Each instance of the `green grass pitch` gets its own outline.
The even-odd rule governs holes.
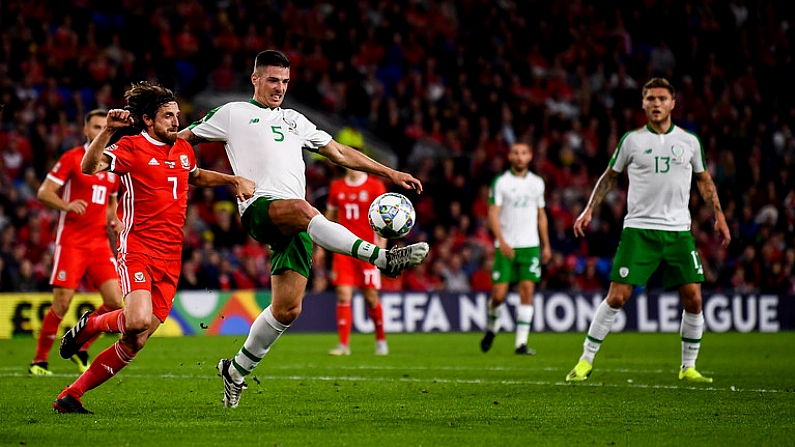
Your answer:
[[[705,334],[698,369],[716,379],[712,385],[690,385],[677,381],[680,352],[678,334],[614,333],[606,339],[589,380],[579,385],[566,384],[563,378],[579,358],[584,334],[531,333],[530,345],[538,350],[538,356],[513,355],[513,333],[499,334],[490,353],[479,352],[480,334],[389,334],[390,356],[375,357],[372,335],[353,335],[351,357],[329,357],[326,352],[336,344],[336,334],[288,334],[280,339],[252,376],[237,409],[224,409],[221,403],[222,385],[214,368],[219,358],[234,355],[245,337],[153,338],[132,364],[111,380],[82,398],[94,415],[62,415],[52,412],[52,400],[77,374],[73,363],[59,359],[56,348],[50,356],[53,377],[30,377],[26,369],[36,347],[33,339],[0,340],[0,445],[17,446],[358,446],[779,446],[795,445],[795,333]],[[92,356],[115,339],[106,336],[92,347]]]

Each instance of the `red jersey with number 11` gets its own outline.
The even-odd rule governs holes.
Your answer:
[[[178,139],[173,146],[157,141],[143,131],[140,135],[122,137],[116,144],[106,148],[104,153],[111,158],[110,170],[120,175],[124,191],[119,201],[118,216],[125,226],[118,239],[118,250],[120,254],[137,253],[160,259],[181,259],[183,239],[183,228],[186,216],[190,172],[197,169],[193,147],[184,140]]]
[[[370,226],[368,215],[369,208],[373,200],[380,195],[386,192],[386,188],[380,180],[366,175],[363,180],[352,184],[347,178],[337,179],[331,183],[327,205],[329,209],[337,209],[338,222],[352,232],[358,237],[370,243],[375,243],[376,235]]]
[[[48,179],[62,186],[62,199],[68,203],[82,198],[86,203],[86,210],[82,215],[72,212],[61,211],[57,229],[56,244],[84,249],[105,249],[109,247],[107,227],[107,207],[110,195],[117,195],[119,187],[119,177],[113,173],[99,172],[92,175],[84,174],[81,169],[81,163],[87,147],[82,145],[65,152],[47,175]]]

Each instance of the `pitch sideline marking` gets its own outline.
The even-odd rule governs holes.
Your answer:
[[[612,384],[593,382],[583,382],[572,384],[560,381],[496,380],[473,379],[419,378],[387,378],[383,377],[379,378],[351,376],[306,376],[290,375],[286,376],[266,375],[255,375],[259,380],[323,381],[365,382],[369,381],[392,382],[457,384],[512,385],[555,386],[580,387],[638,388],[647,389],[682,390],[755,393],[787,393],[789,390],[769,389],[745,389],[732,386],[727,388],[711,387],[642,384],[628,383],[616,383]],[[123,377],[150,379],[198,379],[217,380],[215,375],[155,374],[133,374],[123,374]],[[14,378],[31,377],[27,374],[19,373],[0,373],[0,377],[7,378]],[[73,378],[76,374],[63,374],[56,373],[41,378]]]

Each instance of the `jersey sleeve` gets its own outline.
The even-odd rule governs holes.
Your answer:
[[[691,134],[693,138],[694,150],[693,156],[691,158],[691,165],[694,173],[700,173],[706,171],[706,157],[700,140],[695,134]]]
[[[63,186],[69,178],[74,168],[74,161],[70,153],[66,153],[53,167],[47,174],[47,178],[60,186]]]
[[[125,136],[118,141],[117,143],[105,148],[104,154],[109,156],[111,160],[108,170],[117,174],[122,175],[129,173],[135,159],[133,149],[133,145],[132,141],[129,137]]]
[[[320,147],[325,146],[332,140],[331,135],[324,131],[317,129],[316,125],[310,121],[303,115],[299,113],[295,113],[295,120],[298,133],[302,139],[302,146],[307,149],[313,152],[317,152]]]
[[[187,126],[197,136],[212,141],[226,141],[228,138],[228,130],[230,126],[231,112],[231,107],[227,104],[214,108],[201,119]]]
[[[198,169],[197,162],[195,156],[195,152],[193,148],[190,144],[185,141],[186,151],[188,157],[189,163],[189,172],[192,173]]]
[[[538,196],[537,204],[537,208],[542,209],[540,208],[545,208],[545,184],[543,180],[539,178],[540,192]]]
[[[502,176],[497,176],[492,182],[489,193],[489,204],[491,205],[502,206],[503,199],[499,191],[499,180]]]
[[[119,176],[111,172],[111,173],[108,174],[108,177],[111,182],[110,191],[110,195],[113,196],[118,196],[120,189],[121,184]]]
[[[609,162],[609,167],[618,172],[623,172],[629,162],[629,157],[631,154],[631,138],[628,138],[631,132],[626,132],[619,142],[615,151]]]

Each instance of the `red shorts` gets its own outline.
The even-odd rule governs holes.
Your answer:
[[[363,288],[373,288],[377,290],[381,288],[380,273],[379,269],[373,265],[361,260],[334,252],[332,260],[332,271],[331,276],[333,285],[337,286],[342,285]]]
[[[106,281],[119,278],[116,271],[116,260],[109,245],[102,248],[88,249],[83,249],[69,246],[55,245],[53,260],[53,266],[50,283],[54,287],[59,287],[69,289],[76,289],[85,274],[89,280],[97,289]]]
[[[119,254],[118,269],[122,292],[125,297],[134,290],[146,290],[151,293],[152,307],[152,312],[161,322],[165,321],[172,307],[177,288],[177,284],[181,271],[181,259],[170,260],[166,259],[152,258],[144,254],[136,253]]]

